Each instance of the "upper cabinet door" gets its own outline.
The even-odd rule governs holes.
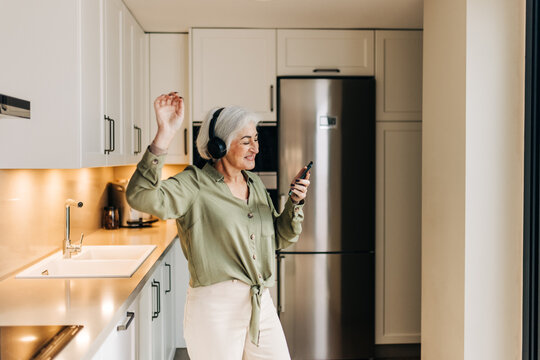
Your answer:
[[[422,117],[422,31],[376,31],[376,67],[375,71],[376,81],[376,121],[420,121]]]
[[[262,120],[269,121],[276,121],[276,90],[275,86],[276,76],[276,35],[275,30],[260,29],[193,29],[192,33],[193,115],[193,121],[203,121],[207,116],[209,111],[214,108],[235,105],[243,106],[259,114]]]
[[[81,13],[85,15],[80,17],[81,25],[81,70],[80,74],[81,102],[81,131],[80,136],[82,153],[81,162],[77,167],[107,166],[107,156],[104,151],[106,147],[106,137],[105,133],[106,125],[104,120],[103,87],[102,67],[103,47],[103,9],[100,1],[80,1]]]
[[[123,76],[123,105],[124,103],[123,113],[125,134],[126,156],[126,164],[133,163],[137,163],[140,159],[148,143],[148,111],[147,90],[148,84],[147,77],[148,55],[147,38],[144,32],[133,18],[128,14],[125,18]]]
[[[121,1],[117,0],[108,0],[104,2],[104,65],[105,63],[104,76],[105,91],[104,93],[105,115],[112,120],[103,120],[106,124],[106,153],[108,153],[108,165],[123,165],[125,160],[124,156],[123,119],[123,76],[122,69],[124,40],[123,35],[124,10]]]
[[[342,75],[369,76],[374,75],[374,31],[342,30],[278,30],[278,75],[311,75],[338,76]]]
[[[177,132],[168,149],[168,154],[166,160],[168,164],[189,164],[189,150],[191,146],[189,142],[189,105],[188,54],[188,36],[184,34],[150,34],[150,99],[149,103],[151,115],[150,120],[150,139],[153,139],[157,132],[157,124],[153,105],[153,101],[160,95],[175,91],[184,98],[185,108],[184,121],[181,128]]]
[[[133,157],[136,144],[135,141],[134,119],[135,115],[134,106],[134,100],[135,80],[134,76],[135,68],[135,59],[134,55],[135,51],[135,31],[136,25],[135,20],[130,17],[127,12],[123,22],[123,37],[122,86],[122,110],[124,138],[125,154],[125,158],[124,163],[129,163],[133,161]]]

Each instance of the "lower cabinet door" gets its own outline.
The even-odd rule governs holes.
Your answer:
[[[110,359],[121,360],[134,360],[138,359],[137,354],[138,348],[137,344],[138,320],[138,298],[136,298],[128,309],[125,316],[114,326],[104,343],[97,353],[93,358],[93,360],[106,360]]]
[[[139,343],[139,359],[150,360],[150,359],[159,360],[164,359],[163,342],[163,324],[164,312],[163,301],[164,285],[162,279],[162,265],[160,262],[140,293],[139,310],[141,314],[140,320]]]
[[[163,312],[168,315],[163,317],[163,332],[164,354],[164,359],[170,360],[174,359],[175,347],[175,332],[176,332],[174,299],[176,290],[174,286],[175,282],[174,276],[175,262],[173,251],[170,250],[164,260],[163,265],[163,279],[164,283],[163,288],[164,288],[163,295]]]
[[[182,252],[179,239],[175,239],[175,243],[172,249],[175,266],[173,269],[174,273],[173,278],[174,282],[173,287],[174,292],[175,322],[175,348],[186,348],[186,344],[183,331],[183,323],[185,303],[189,284],[189,272],[186,258]]]

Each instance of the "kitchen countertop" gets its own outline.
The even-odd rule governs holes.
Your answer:
[[[174,220],[156,222],[152,227],[136,229],[99,230],[85,237],[84,245],[138,245],[149,244],[158,246],[130,278],[93,278],[71,279],[15,279],[16,272],[10,277],[0,282],[0,325],[81,325],[85,326],[55,359],[90,359],[99,348],[117,322],[124,318],[128,307],[148,279],[155,264],[176,238],[177,234],[176,224]]]

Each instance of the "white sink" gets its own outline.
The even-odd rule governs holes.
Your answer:
[[[156,245],[111,245],[107,246],[83,246],[82,251],[76,255],[72,255],[72,260],[137,260],[144,259],[155,249]]]
[[[130,278],[139,267],[157,246],[153,245],[111,245],[109,246],[84,246],[80,254],[73,255],[71,259],[63,259],[61,251],[50,256],[16,275],[15,278],[38,278],[42,279],[53,278],[102,278],[106,277],[123,278]]]

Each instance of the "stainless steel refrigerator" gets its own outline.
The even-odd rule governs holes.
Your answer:
[[[309,78],[279,78],[278,85],[279,184],[278,189],[282,205],[290,188],[290,182],[302,166],[313,160],[311,183],[304,210],[303,230],[297,244],[279,252],[278,271],[278,309],[292,359],[368,359],[374,357],[374,284],[375,210],[375,80],[371,77]]]

